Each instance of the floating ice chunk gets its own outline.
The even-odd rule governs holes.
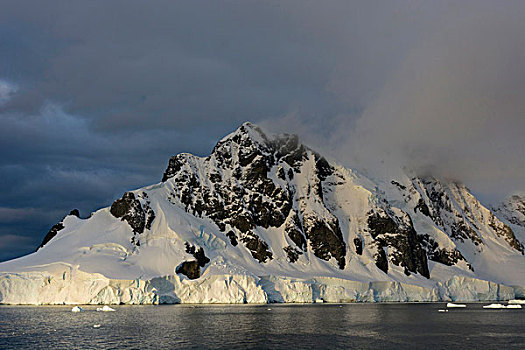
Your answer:
[[[324,300],[320,298],[316,298],[318,299],[315,299],[315,303],[324,303]]]
[[[446,307],[449,308],[464,308],[467,306],[464,304],[459,304],[451,303],[447,303]]]
[[[97,324],[93,325],[93,328],[99,328],[102,326],[100,324]]]
[[[81,308],[82,307],[77,306],[73,307],[71,311],[74,312],[81,312],[85,311]]]
[[[438,312],[448,312],[448,310],[444,309],[439,309]]]
[[[96,311],[109,312],[115,311],[116,310],[106,305],[105,305],[101,308],[97,308]]]
[[[502,304],[489,304],[491,305],[487,305],[483,306],[483,308],[490,309],[520,309],[523,307],[519,304],[511,304],[506,306]]]
[[[502,309],[506,308],[506,306],[502,304],[498,304],[494,303],[489,305],[484,305],[483,308],[486,309]]]
[[[509,300],[508,303],[509,304],[525,304],[525,300],[517,299],[511,299],[513,300]]]

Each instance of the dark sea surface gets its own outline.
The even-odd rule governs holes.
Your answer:
[[[206,348],[237,349],[253,348],[286,349],[525,349],[525,310],[483,310],[481,304],[468,304],[467,309],[452,309],[446,313],[439,313],[437,309],[443,309],[445,304],[423,304],[351,304],[297,305],[283,304],[226,306],[222,305],[190,306],[184,305],[162,306],[114,306],[117,312],[96,312],[96,306],[86,306],[84,313],[71,313],[71,306],[0,306],[0,349],[151,349]],[[98,323],[101,328],[93,328]]]

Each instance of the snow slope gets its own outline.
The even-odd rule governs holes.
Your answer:
[[[126,193],[109,207],[102,209],[83,220],[74,211],[51,229],[38,251],[27,256],[0,264],[0,302],[10,304],[215,303],[313,302],[318,299],[333,302],[374,301],[503,300],[522,295],[525,284],[525,261],[522,244],[514,232],[516,224],[505,220],[515,208],[509,205],[505,217],[484,207],[463,184],[440,181],[431,177],[421,178],[399,170],[373,179],[328,161],[317,153],[304,146],[292,135],[267,135],[252,123],[246,123],[218,143],[209,157],[201,158],[186,153],[171,157],[162,182]]]

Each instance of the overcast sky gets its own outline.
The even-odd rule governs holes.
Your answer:
[[[525,136],[525,1],[274,1],[0,1],[0,261],[33,251],[50,227],[75,207],[84,215],[108,205],[125,191],[159,181],[170,156],[184,151],[206,156],[217,141],[247,119],[272,129],[298,133],[308,143],[348,166],[371,166],[380,159],[464,181],[486,202],[501,200],[505,195],[525,190]]]

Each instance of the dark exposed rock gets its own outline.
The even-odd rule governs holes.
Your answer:
[[[245,215],[240,214],[240,215],[235,216],[229,220],[229,224],[235,227],[244,233],[248,232],[252,227],[252,221],[251,217],[245,214]]]
[[[374,257],[376,261],[376,266],[383,271],[383,272],[388,273],[388,261],[387,256],[382,246],[380,244],[377,248],[377,251]]]
[[[179,172],[184,164],[184,162],[183,155],[178,155],[170,158],[168,166],[165,172],[164,172],[162,180],[163,182],[172,177]]]
[[[290,246],[287,246],[282,249],[287,253],[287,255],[289,262],[293,263],[297,261],[300,255],[304,254],[299,250]]]
[[[256,259],[261,263],[263,263],[273,258],[273,254],[269,250],[267,243],[263,241],[256,235],[250,231],[242,237],[241,241],[245,244],[246,248],[251,252],[252,256]]]
[[[451,229],[450,235],[453,239],[458,240],[462,242],[466,239],[471,241],[477,246],[484,243],[483,242],[475,230],[468,225],[465,221],[461,220],[453,223],[450,227]]]
[[[397,186],[395,187],[399,187],[397,188],[401,190],[406,190],[406,186],[405,186],[394,180],[393,181],[392,179],[391,184]]]
[[[45,236],[43,240],[36,250],[37,251],[44,246],[53,238],[58,234],[58,232],[65,228],[63,221],[65,218],[65,216],[63,220],[58,223],[52,226],[51,228]],[[78,218],[80,217],[80,214],[78,209],[72,209],[68,215],[75,216]]]
[[[315,152],[316,168],[317,172],[321,181],[324,181],[328,176],[332,175],[334,171],[333,167],[329,164],[325,158],[316,153]]]
[[[335,218],[333,222],[327,223],[318,217],[310,216],[304,219],[304,226],[306,234],[315,255],[320,258],[327,261],[334,257],[338,263],[340,269],[344,269],[345,265],[346,244],[343,239],[337,218]]]
[[[231,230],[227,232],[226,235],[230,240],[230,241],[233,246],[237,246],[238,244],[237,237],[233,231]]]
[[[151,226],[155,218],[155,213],[151,207],[150,208],[149,204],[146,204],[146,206],[145,210],[147,219],[146,220],[146,229],[150,230],[151,228]]]
[[[464,261],[468,263],[461,253],[456,249],[452,249],[440,248],[439,244],[430,236],[425,234],[426,235],[418,235],[418,238],[427,252],[428,259],[448,266],[452,266],[457,264],[460,260]],[[469,267],[471,268],[469,263]]]
[[[126,192],[123,197],[115,201],[112,205],[110,209],[111,214],[117,218],[121,218],[121,220],[126,221],[130,226],[135,234],[139,234],[143,233],[145,228],[151,229],[151,225],[155,217],[155,214],[148,201],[143,205],[141,203],[132,192]]]
[[[398,229],[398,226],[394,220],[390,217],[386,215],[382,216],[377,213],[374,213],[369,215],[367,220],[369,229],[371,235],[375,240],[379,235],[383,235],[387,233],[397,233]]]
[[[203,268],[206,264],[210,262],[210,259],[206,256],[202,247],[197,248],[187,242],[185,242],[185,247],[186,252],[193,255],[193,257],[197,259],[198,265]]]
[[[423,199],[424,198],[420,198],[417,205],[414,208],[414,212],[416,212],[418,210],[423,214],[428,217],[430,217],[430,211],[427,205]]]
[[[117,218],[127,221],[133,230],[134,233],[143,233],[145,226],[145,214],[140,201],[136,199],[134,194],[131,192],[126,192],[122,198],[116,200],[112,205],[110,209],[111,214]]]
[[[499,221],[492,213],[489,220],[489,225],[494,231],[498,236],[503,237],[510,246],[518,251],[523,255],[524,253],[524,247],[522,243],[517,239],[512,229],[507,225]]]
[[[44,246],[54,237],[55,237],[60,230],[64,229],[64,226],[62,222],[60,222],[51,227],[51,228],[46,235],[43,240],[39,247],[35,250],[37,251]]]
[[[384,271],[388,270],[388,266],[385,269],[385,258],[388,264],[388,259],[386,259],[386,254],[382,248],[389,247],[390,254],[390,262],[398,266],[404,267],[407,274],[409,272],[418,273],[425,277],[430,278],[426,252],[423,248],[414,229],[411,221],[408,216],[405,218],[406,222],[397,222],[386,213],[369,213],[367,220],[370,233],[376,242],[378,249],[376,256],[376,265]]]
[[[214,183],[220,183],[222,180],[222,178],[220,174],[215,172],[209,175],[210,181]]]
[[[186,276],[190,279],[196,279],[200,277],[200,269],[198,261],[194,260],[190,261],[185,261],[180,264],[176,269],[176,273],[178,274],[182,274]]]
[[[283,168],[281,167],[280,166],[277,172],[277,177],[281,179],[282,180],[286,181],[286,176]]]
[[[202,247],[201,247],[195,252],[194,256],[197,260],[199,264],[199,266],[204,267],[208,262],[209,264],[210,260],[209,258],[205,256],[204,251]]]
[[[295,244],[298,247],[304,251],[306,251],[307,247],[307,243],[301,228],[301,224],[296,212],[294,210],[291,220],[287,222],[285,228],[285,232]]]
[[[307,159],[306,148],[301,144],[299,142],[297,135],[284,134],[275,140],[272,146],[275,152],[275,158],[278,160],[282,160],[295,170],[298,171],[303,161]],[[291,175],[289,170],[288,174],[290,179],[293,178],[293,171]]]
[[[355,237],[353,241],[355,246],[356,254],[361,255],[362,255],[363,251],[363,242],[361,238],[359,237]]]

